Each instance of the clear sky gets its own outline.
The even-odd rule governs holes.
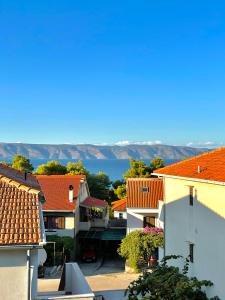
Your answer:
[[[143,0],[139,1],[129,0],[50,0],[26,1],[0,0],[0,142],[64,143],[113,143],[119,141],[159,141],[169,144],[183,145],[191,143],[194,145],[207,143],[224,144],[225,138],[225,1],[212,0],[190,0],[186,1],[174,0]]]

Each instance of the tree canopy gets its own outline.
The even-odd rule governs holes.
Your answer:
[[[150,161],[150,167],[151,171],[153,171],[164,167],[164,161],[159,157],[157,157],[155,158]]]
[[[126,197],[127,195],[126,184],[124,183],[120,185],[113,189],[114,192],[118,199],[122,199]]]
[[[104,200],[106,200],[108,201],[110,197],[110,189],[111,183],[109,177],[104,173],[102,172],[100,172],[96,174],[91,174],[87,176],[87,180],[91,196]]]
[[[144,161],[140,161],[132,159],[130,159],[130,167],[126,173],[122,176],[126,179],[131,178],[147,178],[151,176],[151,169],[149,166],[148,167]]]
[[[12,168],[16,169],[20,171],[28,172],[32,172],[34,169],[34,168],[29,159],[22,155],[16,155],[13,157],[12,164]]]
[[[56,161],[53,160],[45,164],[39,165],[35,173],[35,174],[42,175],[63,175],[67,173],[67,168],[60,163]]]
[[[83,166],[83,164],[82,160],[78,160],[77,162],[68,162],[66,169],[67,167],[67,173],[73,175],[84,175],[88,176],[89,175],[89,171]]]

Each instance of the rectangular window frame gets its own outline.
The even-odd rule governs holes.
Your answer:
[[[44,221],[45,229],[48,230],[64,230],[65,228],[65,216],[44,216]]]
[[[141,192],[145,193],[149,193],[150,189],[149,187],[142,187],[140,188]]]
[[[192,206],[194,205],[194,186],[189,186],[189,205]]]
[[[154,228],[156,223],[156,217],[154,216],[145,216],[143,220],[143,228],[147,227]],[[154,219],[154,223],[153,221]]]
[[[191,263],[194,263],[194,244],[193,243],[189,243],[189,259]]]

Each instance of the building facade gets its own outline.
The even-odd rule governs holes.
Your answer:
[[[34,299],[37,295],[38,257],[38,249],[42,248],[45,243],[45,236],[42,212],[42,203],[44,199],[37,181],[32,175],[20,172],[0,164],[0,285],[1,299],[7,300],[22,299],[20,300]]]
[[[225,242],[223,235],[225,228],[225,148],[222,148],[181,162],[156,171],[156,174],[163,177],[164,185],[164,193],[165,251],[165,255],[181,255],[185,258],[188,257],[190,261],[189,276],[195,276],[201,280],[205,279],[210,280],[215,284],[207,292],[209,297],[218,296],[222,299],[225,299],[224,271],[225,263],[224,248],[225,250]],[[182,268],[183,262],[178,260],[173,262]]]
[[[147,226],[150,227],[158,227],[163,228],[162,210],[163,202],[163,182],[161,179],[153,178],[131,178],[127,180],[127,233],[130,233],[131,231],[143,228]]]

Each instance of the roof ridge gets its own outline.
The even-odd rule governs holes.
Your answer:
[[[30,186],[28,186],[17,181],[3,175],[0,175],[0,181],[3,181],[9,185],[13,186],[18,189],[21,190],[23,190],[29,193],[32,193],[37,194],[41,192],[41,190],[39,190],[35,189]]]
[[[140,181],[144,180],[151,181],[160,181],[161,179],[160,178],[148,177],[144,178],[146,177],[137,177],[133,178],[127,178],[127,181]]]
[[[184,162],[188,162],[196,159],[200,157],[203,157],[213,153],[218,152],[222,150],[225,150],[225,146],[222,147],[221,147],[211,150],[209,150],[204,153],[199,154],[195,156],[188,158],[182,160],[172,164],[156,170],[152,173],[154,174],[155,172],[157,175],[157,171],[161,171],[165,169],[169,168],[173,166],[173,167],[181,164]]]

